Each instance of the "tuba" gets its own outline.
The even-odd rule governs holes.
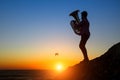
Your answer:
[[[79,10],[76,10],[74,11],[68,15],[71,16],[75,19],[77,23],[80,23],[80,20],[78,14]]]
[[[79,25],[80,21],[78,14],[79,10],[76,10],[74,11],[68,15],[71,16],[76,20],[72,20],[70,23],[71,26],[73,30],[76,34],[80,34],[80,31],[81,27],[79,26],[80,24]]]

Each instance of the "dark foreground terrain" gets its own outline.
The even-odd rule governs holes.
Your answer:
[[[101,55],[101,56],[89,61],[90,62],[80,62],[80,63],[73,66],[69,68],[65,71],[56,77],[56,80],[120,80],[120,42],[116,44],[111,47],[105,54]]]

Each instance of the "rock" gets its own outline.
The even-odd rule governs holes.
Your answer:
[[[120,42],[114,45],[104,54],[99,57],[95,58],[96,59],[90,60],[91,61],[84,63],[86,62],[80,62],[80,63],[68,68],[68,69],[56,77],[56,80],[120,80]]]

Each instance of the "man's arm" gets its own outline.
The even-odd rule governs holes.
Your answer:
[[[80,36],[81,35],[80,32],[81,31],[75,30],[74,29],[74,33]]]

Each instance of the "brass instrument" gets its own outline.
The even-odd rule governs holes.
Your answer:
[[[73,11],[73,12],[69,14],[69,16],[73,16],[77,23],[80,23],[80,20],[78,14],[79,10],[77,10]]]
[[[76,20],[72,20],[70,23],[71,26],[73,30],[76,34],[80,35],[80,30],[81,28],[79,22],[80,24],[80,20],[78,14],[79,10],[76,10],[74,11],[68,15],[71,16]]]

